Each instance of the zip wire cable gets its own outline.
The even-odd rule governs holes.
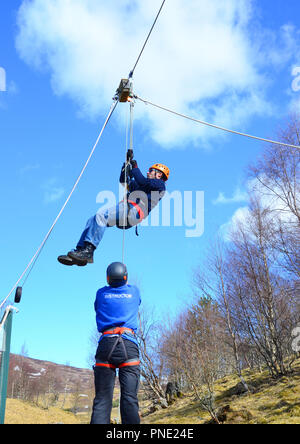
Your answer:
[[[271,140],[244,133],[236,131],[200,120],[194,118],[180,113],[175,111],[151,102],[147,100],[141,98],[135,95],[134,98],[139,100],[143,102],[143,103],[147,105],[151,105],[155,107],[173,114],[198,123],[217,129],[230,133],[257,140],[269,143],[292,148],[300,150],[300,146],[285,143]]]
[[[163,0],[163,1],[158,12],[153,24],[150,30],[142,48],[138,57],[136,61],[134,66],[129,75],[129,79],[131,79],[138,63],[144,50],[152,32],[158,19],[160,14],[162,10],[166,0]]]
[[[48,232],[34,255],[17,281],[5,299],[0,303],[0,309],[5,303],[21,281],[28,271],[23,284],[24,285],[28,278],[32,270],[44,247],[54,228],[57,223],[75,190],[85,171],[94,153],[102,135],[118,103],[116,100],[112,105],[110,109],[109,113],[94,145],[85,164],[82,169],[70,193],[57,216],[54,221]]]

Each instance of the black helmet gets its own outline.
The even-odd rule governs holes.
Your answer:
[[[127,283],[128,275],[126,266],[122,263],[118,262],[113,262],[115,263],[110,264],[107,269],[107,281],[110,286],[114,287],[118,287]]]

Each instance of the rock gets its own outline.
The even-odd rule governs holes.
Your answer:
[[[249,411],[245,409],[240,409],[242,410],[235,411],[231,409],[230,405],[226,405],[219,408],[216,413],[217,418],[220,423],[225,424],[223,423],[230,424],[243,423],[247,423],[252,419],[252,415]],[[207,423],[210,424],[216,424],[216,420],[212,420]]]

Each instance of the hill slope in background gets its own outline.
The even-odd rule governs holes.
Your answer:
[[[57,385],[57,390],[61,392],[66,390],[71,392],[80,385],[82,391],[90,390],[93,384],[93,371],[88,369],[84,369],[73,367],[66,365],[62,365],[47,361],[35,359],[14,354],[10,354],[10,377],[13,378],[15,374],[19,372],[21,368],[25,369],[25,373],[30,376],[31,379],[44,377],[42,376],[51,374],[55,378]]]
[[[247,382],[253,389],[253,393],[241,395],[236,395],[236,388],[239,382],[238,378],[234,376],[228,376],[216,382],[216,404],[218,408],[227,408],[225,423],[238,424],[300,424],[300,358],[294,363],[292,375],[276,380],[271,379],[267,372],[256,372],[248,370],[244,371],[244,376]],[[93,394],[90,389],[84,390],[80,387],[80,394],[88,393],[89,399],[89,411],[79,410],[77,414],[73,414],[69,410],[74,401],[78,378],[82,377],[83,384],[85,384],[85,377],[91,374],[91,370],[79,369],[66,366],[58,366],[60,374],[65,377],[74,380],[74,392],[68,394],[68,399],[63,410],[61,406],[61,399],[53,406],[46,409],[38,407],[34,404],[15,399],[7,399],[6,424],[53,424],[57,423],[66,424],[88,424],[90,419],[90,411]],[[143,424],[206,424],[210,419],[209,415],[201,408],[199,403],[191,394],[187,394],[165,410],[161,410],[145,416],[150,403],[141,399],[140,405]],[[30,360],[36,367],[37,372],[46,366],[56,366],[58,365],[44,361]],[[116,418],[118,414],[116,407],[112,413],[112,418]],[[115,402],[118,401],[118,386],[115,391]]]
[[[244,371],[243,375],[247,383],[253,388],[253,393],[241,395],[237,395],[237,390],[240,380],[235,376],[228,376],[216,382],[215,386],[216,402],[216,407],[219,409],[229,410],[226,416],[225,423],[230,424],[300,424],[300,358],[293,365],[293,373],[277,380],[271,379],[267,371],[261,373],[248,370]],[[192,396],[179,399],[166,410],[162,410],[145,417],[143,422],[149,424],[204,424],[210,421],[210,415],[201,408],[199,402]]]

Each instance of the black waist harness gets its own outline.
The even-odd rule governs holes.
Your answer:
[[[111,349],[105,362],[99,361],[95,364],[95,367],[105,367],[114,369],[119,368],[130,366],[137,366],[140,364],[140,360],[134,359],[128,359],[128,355],[124,341],[121,335],[126,332],[134,336],[133,330],[123,327],[117,327],[112,330],[108,330],[101,333],[104,335],[117,335],[116,339]],[[125,361],[118,365],[114,365],[109,362],[113,353],[115,349],[120,342],[122,344],[125,356]]]

